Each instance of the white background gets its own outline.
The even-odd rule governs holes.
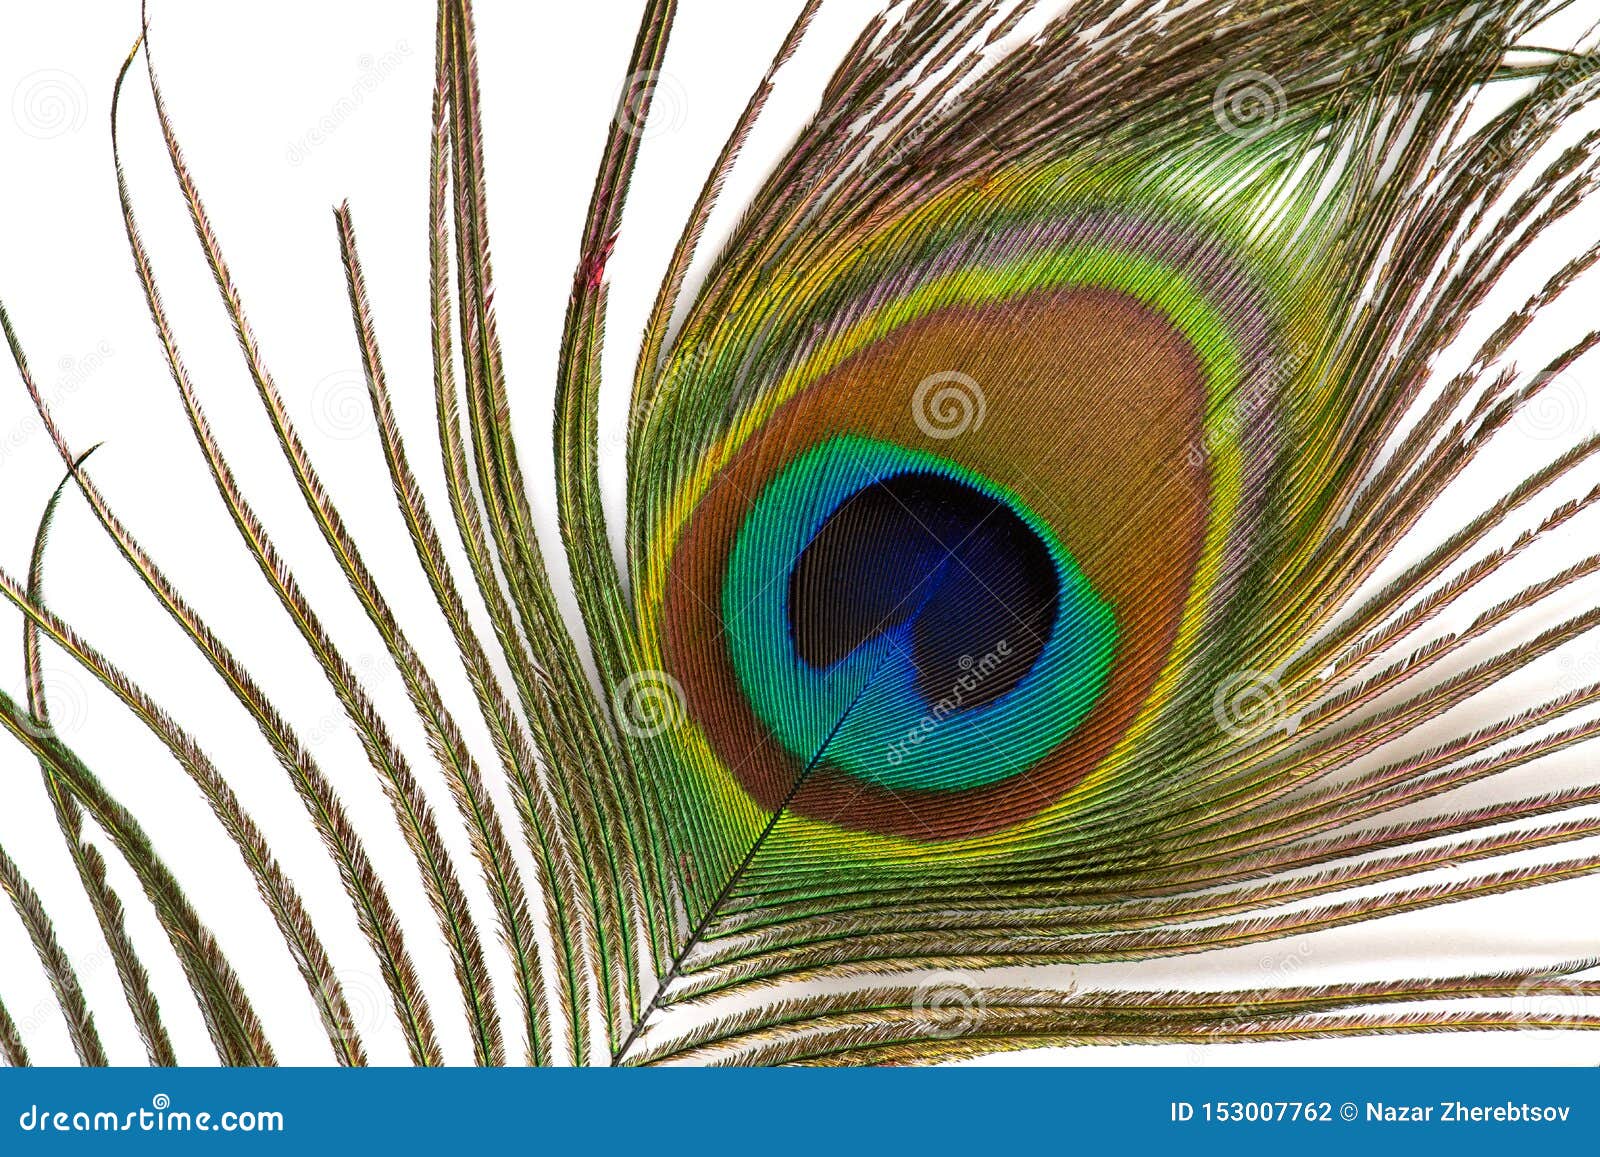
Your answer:
[[[267,357],[319,469],[469,732],[477,717],[391,499],[365,407],[330,208],[351,200],[395,400],[419,471],[445,513],[433,438],[426,309],[426,180],[434,11],[429,0],[243,3],[155,0],[152,39],[164,92]],[[113,183],[108,128],[111,83],[139,28],[135,0],[0,1],[0,287],[42,387],[75,447],[102,442],[91,471],[139,538],[292,720],[334,778],[399,906],[450,1058],[471,1059],[464,1021],[453,1011],[451,966],[377,781],[327,686],[235,537],[189,434],[132,274]],[[564,5],[485,0],[478,7],[498,296],[516,426],[548,513],[550,408],[556,346],[589,190],[642,5],[621,0]],[[48,601],[189,727],[224,770],[304,894],[349,989],[374,1059],[403,1062],[403,1044],[337,878],[289,785],[246,716],[121,562],[78,497],[64,502],[47,569]],[[397,677],[327,554],[274,448],[171,179],[141,67],[129,83],[122,117],[128,170],[141,223],[203,403],[247,490],[393,725],[444,817],[450,810]],[[52,711],[64,736],[139,817],[241,972],[283,1060],[324,1064],[331,1056],[303,986],[239,858],[182,772],[109,695],[58,655],[50,657]],[[799,4],[685,0],[621,242],[609,269],[613,287],[606,421],[616,421],[638,329],[684,212]],[[1164,961],[1115,973],[1143,984],[1294,984],[1561,960],[1600,952],[1600,887],[1580,882],[1190,961]],[[9,740],[0,744],[0,841],[43,893],[115,1061],[138,1064],[144,1056],[29,756]],[[1576,1033],[1209,1048],[1095,1049],[1049,1056],[1060,1063],[1598,1063],[1600,1043]],[[0,370],[0,566],[21,575],[38,516],[62,469],[8,364]],[[714,238],[815,98],[838,51],[877,7],[873,0],[832,0],[784,81],[712,228]],[[0,907],[0,989],[39,1063],[73,1061],[64,1024],[14,912]],[[179,968],[131,877],[112,856],[114,874],[183,1060],[213,1061]],[[20,617],[8,610],[0,640],[0,684],[21,697]],[[1525,780],[1529,791],[1581,777],[1593,757],[1576,755]],[[1446,520],[1480,509],[1508,475],[1480,473]],[[1591,213],[1552,240],[1552,254],[1569,255],[1598,236]],[[1600,644],[1567,653],[1565,670],[1600,669]],[[465,837],[446,825],[464,875],[472,875]],[[493,922],[485,896],[471,886],[483,927]],[[495,952],[496,979],[509,994],[510,969]],[[1549,696],[1556,668],[1525,696]],[[1548,457],[1547,443],[1512,452]]]

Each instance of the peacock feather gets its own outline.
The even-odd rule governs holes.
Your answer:
[[[7,727],[35,758],[152,1064],[178,1060],[147,976],[104,859],[119,857],[154,908],[222,1062],[272,1063],[274,1009],[246,990],[117,783],[92,771],[51,728],[40,654],[46,640],[106,685],[199,787],[287,943],[338,1063],[365,1064],[367,1051],[322,931],[218,764],[163,705],[49,608],[46,537],[61,495],[80,494],[118,551],[252,719],[332,862],[413,1062],[443,1062],[435,1018],[465,1018],[476,1063],[921,1063],[1051,1045],[1253,1041],[1466,1029],[1596,1028],[1600,1017],[1545,999],[1596,994],[1592,960],[1316,986],[1138,988],[1084,983],[1076,969],[1238,948],[1594,874],[1600,784],[1512,778],[1596,737],[1600,682],[1496,703],[1507,679],[1600,627],[1582,595],[1600,554],[1550,564],[1546,547],[1582,541],[1600,490],[1600,435],[1541,441],[1470,515],[1438,530],[1437,512],[1470,471],[1553,406],[1585,404],[1576,376],[1600,331],[1528,337],[1600,259],[1600,249],[1536,254],[1554,225],[1576,226],[1600,175],[1597,35],[1566,0],[1071,0],[897,1],[864,22],[801,130],[715,248],[703,245],[721,190],[822,0],[807,0],[694,203],[639,340],[624,433],[603,432],[599,416],[611,255],[667,53],[675,3],[648,2],[584,227],[555,377],[555,542],[541,540],[494,308],[482,111],[470,4],[439,3],[429,190],[431,367],[447,508],[423,488],[394,410],[349,206],[334,215],[370,405],[393,496],[471,692],[465,729],[321,479],[253,330],[141,36],[116,85],[148,81],[172,170],[274,438],[332,556],[381,639],[429,745],[424,762],[408,756],[230,466],[178,347],[119,155],[115,171],[127,238],[167,369],[222,504],[362,744],[431,906],[434,928],[404,926],[327,766],[124,522],[42,396],[9,315],[4,333],[68,476],[44,513],[27,577],[0,580],[24,620],[27,701],[0,699]],[[42,898],[2,852],[0,872],[89,1065],[107,1058]],[[458,988],[425,991],[408,940],[442,937]],[[624,520],[608,519],[601,457],[626,445]],[[26,1045],[0,1004],[7,1058],[26,1064]],[[1517,306],[1499,292],[1532,267],[1534,290]]]

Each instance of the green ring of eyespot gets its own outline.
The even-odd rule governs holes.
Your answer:
[[[1052,530],[1014,494],[947,458],[846,434],[823,443],[798,456],[762,491],[736,537],[722,591],[727,650],[740,684],[757,716],[792,755],[807,764],[824,752],[827,766],[888,789],[959,790],[988,786],[1026,770],[1071,734],[1100,698],[1112,665],[1118,633],[1114,614]],[[937,473],[1004,503],[1037,535],[1055,565],[1059,586],[1056,626],[1032,668],[1016,687],[993,703],[967,709],[943,709],[912,688],[910,658],[886,635],[864,642],[848,656],[820,673],[798,660],[787,623],[788,571],[820,525],[845,498],[876,481],[910,471]]]

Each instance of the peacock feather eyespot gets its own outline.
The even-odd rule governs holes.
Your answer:
[[[1116,635],[1114,616],[1043,520],[948,460],[847,436],[827,441],[793,461],[755,500],[732,546],[721,591],[725,641],[733,670],[759,724],[801,765],[891,790],[949,791],[987,786],[1026,771],[1078,727],[1104,686]]]
[[[961,227],[898,225],[850,255],[812,298],[785,302],[791,322],[759,331],[763,366],[784,367],[777,381],[740,383],[753,408],[735,440],[709,447],[674,506],[687,512],[669,550],[659,610],[663,666],[683,682],[689,715],[723,769],[758,803],[845,829],[931,842],[983,835],[1065,806],[1104,773],[1132,728],[1164,706],[1161,685],[1239,580],[1273,462],[1285,375],[1273,310],[1224,238],[1170,214],[1059,202],[1053,185],[1026,213],[1015,194],[967,211]],[[673,387],[695,393],[741,357],[701,358]],[[745,337],[724,323],[719,340],[736,348]]]

